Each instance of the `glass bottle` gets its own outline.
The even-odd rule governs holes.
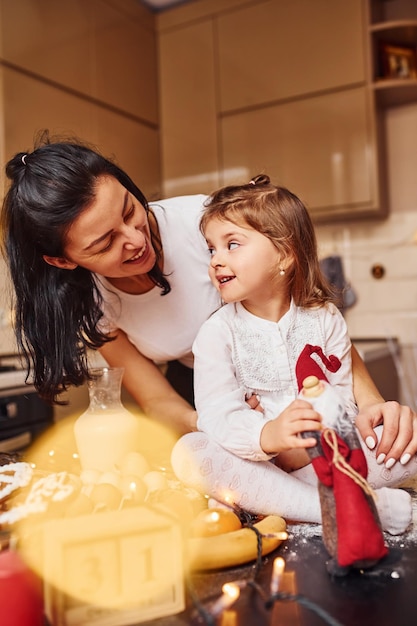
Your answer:
[[[124,368],[103,367],[91,371],[93,378],[88,382],[89,396],[90,400],[88,409],[74,422],[74,433],[82,470],[93,470],[101,472],[114,471],[118,465],[129,452],[138,451],[140,434],[139,419],[124,407],[121,401],[121,385]]]

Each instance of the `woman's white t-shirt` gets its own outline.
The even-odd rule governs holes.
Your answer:
[[[133,345],[145,356],[159,364],[174,360],[178,360],[189,367],[193,366],[192,344],[202,323],[221,305],[220,296],[207,275],[210,258],[206,243],[199,229],[199,224],[206,195],[194,195],[167,199],[149,204],[158,223],[164,254],[164,273],[171,286],[171,292],[162,297],[160,288],[156,287],[147,293],[138,295],[125,293],[117,289],[102,276],[97,276],[98,285],[104,300],[103,310],[105,317],[100,326],[110,331],[116,328],[124,331]]]

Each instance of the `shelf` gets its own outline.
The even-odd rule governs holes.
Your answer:
[[[387,22],[382,22],[371,25],[369,30],[374,40],[378,42],[384,42],[396,45],[407,46],[417,48],[417,20],[399,20]]]
[[[417,101],[417,76],[416,72],[417,58],[417,19],[399,19],[392,21],[383,21],[371,24],[369,30],[371,41],[372,66],[371,73],[371,86],[376,91],[378,105],[385,106],[399,105]],[[390,61],[396,58],[398,64],[400,59],[405,61],[409,69],[409,76],[401,78],[385,76],[388,70],[386,54],[389,54]],[[402,52],[395,50],[384,53],[384,46],[390,46],[394,48],[404,48],[410,50]]]
[[[399,106],[417,102],[417,79],[382,79],[372,83],[371,87],[374,89],[378,105],[384,108],[392,106]]]

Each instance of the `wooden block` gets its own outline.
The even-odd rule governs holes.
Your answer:
[[[178,523],[161,509],[142,506],[120,511],[104,512],[76,518],[48,521],[44,528],[43,548],[46,614],[54,626],[125,626],[181,612],[185,607],[183,560],[183,541]]]

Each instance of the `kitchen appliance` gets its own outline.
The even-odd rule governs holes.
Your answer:
[[[355,338],[352,342],[363,360],[374,382],[384,399],[388,401],[401,401],[401,392],[399,376],[396,362],[400,356],[400,346],[397,338]]]
[[[47,404],[39,397],[30,381],[26,381],[27,372],[22,368],[17,356],[13,355],[0,356],[0,452],[22,451],[26,448],[54,422],[53,407]]]

